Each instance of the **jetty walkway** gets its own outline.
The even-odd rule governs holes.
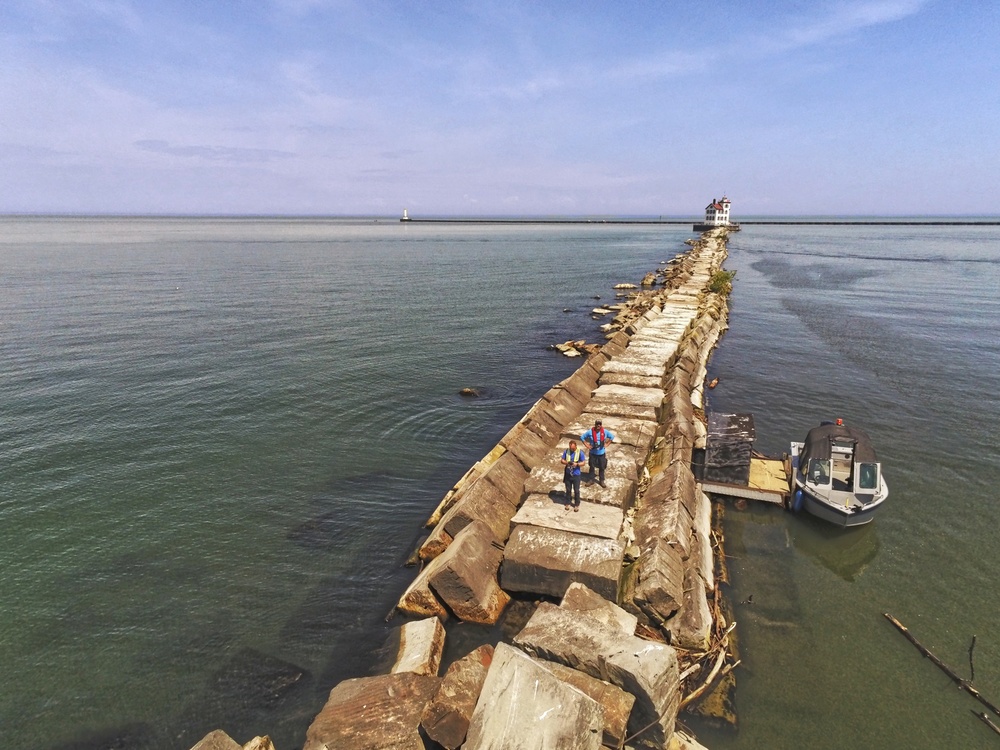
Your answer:
[[[719,284],[728,231],[708,231],[627,295],[607,329],[608,341],[573,374],[546,392],[486,456],[469,469],[444,498],[428,522],[433,529],[418,551],[422,567],[396,605],[409,619],[401,628],[398,656],[390,674],[349,679],[338,684],[308,730],[303,750],[371,748],[497,750],[504,748],[702,748],[695,740],[674,729],[678,711],[734,665],[727,642],[733,626],[725,621],[716,583],[710,502],[691,472],[692,451],[706,446],[703,392],[708,358],[728,323],[727,290]],[[579,512],[567,512],[560,452],[599,420],[616,436],[609,448],[606,486],[585,483]],[[439,676],[445,640],[462,623],[498,624],[498,642],[481,645],[453,661],[443,676]],[[197,750],[241,747],[217,731],[196,746]]]

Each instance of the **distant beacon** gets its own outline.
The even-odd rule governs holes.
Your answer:
[[[703,223],[694,223],[693,231],[702,232],[707,231],[721,227],[727,227],[737,229],[739,225],[730,223],[730,211],[731,201],[724,195],[722,199],[715,199],[705,208],[705,219]]]
[[[408,212],[406,208],[404,208],[402,217],[401,217],[400,221],[403,222],[407,222],[412,220],[408,217]]]

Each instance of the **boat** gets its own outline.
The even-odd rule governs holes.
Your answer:
[[[888,487],[882,475],[882,469],[868,435],[858,428],[845,425],[840,418],[833,422],[824,422],[808,431],[804,442],[791,442],[792,495],[791,502],[793,511],[803,509],[815,516],[841,527],[853,527],[869,523],[888,496]]]

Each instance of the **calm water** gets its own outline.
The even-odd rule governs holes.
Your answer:
[[[727,529],[734,602],[753,598],[753,605],[735,606],[744,660],[738,672],[738,733],[698,729],[711,748],[995,748],[997,736],[968,712],[985,710],[918,653],[881,615],[887,611],[902,621],[919,640],[963,676],[969,676],[969,646],[975,633],[975,685],[995,703],[1000,700],[1000,628],[997,623],[999,550],[995,542],[1000,469],[1000,228],[760,227],[733,236],[727,267],[738,270],[728,334],[713,359],[710,375],[721,380],[709,397],[712,409],[754,412],[760,450],[778,455],[819,421],[838,417],[868,429],[884,464],[891,496],[873,525],[845,533],[771,507],[729,512]]]
[[[0,563],[1,728],[8,747],[125,747],[185,750],[211,728],[222,727],[240,741],[269,732],[281,750],[297,747],[332,683],[368,672],[390,627],[383,619],[414,573],[401,567],[439,498],[573,362],[545,350],[545,344],[596,333],[588,310],[619,281],[634,280],[683,248],[684,227],[407,226],[394,222],[283,220],[0,219]],[[976,633],[976,685],[1000,701],[1000,663],[994,534],[1000,410],[1000,229],[756,227],[733,237],[729,267],[738,271],[730,329],[712,361],[712,408],[755,412],[760,450],[779,453],[819,420],[836,416],[868,427],[885,463],[892,496],[874,526],[842,535],[771,508],[728,514],[734,600],[753,594],[754,605],[737,608],[745,660],[739,671],[739,731],[696,727],[711,748],[993,747],[995,737],[967,711],[976,707],[882,619],[888,610],[961,672]],[[465,401],[455,394],[466,385],[483,389],[483,399]]]
[[[242,741],[269,732],[282,750],[296,747],[335,681],[367,673],[390,627],[382,621],[414,573],[401,567],[442,494],[553,384],[578,366],[544,346],[597,331],[588,311],[620,281],[633,280],[684,248],[681,228],[547,227],[434,227],[385,222],[245,220],[0,220],[0,397],[4,418],[0,423],[0,665],[0,728],[10,748],[53,748],[84,738],[97,748],[120,736],[125,747],[185,748],[219,725]],[[456,393],[466,385],[483,389],[483,399],[461,399]],[[308,674],[287,689],[296,669]]]

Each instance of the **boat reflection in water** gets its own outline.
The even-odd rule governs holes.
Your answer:
[[[861,575],[869,563],[877,557],[880,545],[876,524],[867,524],[846,530],[828,524],[808,516],[800,516],[795,523],[789,525],[790,535],[796,550],[819,562],[823,566],[845,581],[853,582]]]

